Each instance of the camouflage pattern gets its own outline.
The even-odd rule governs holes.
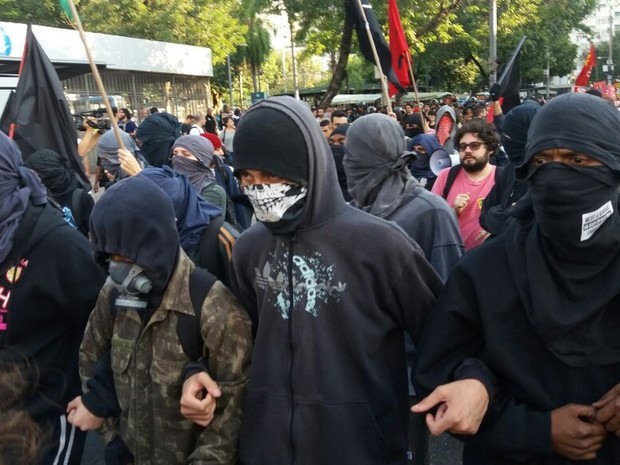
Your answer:
[[[98,359],[110,349],[115,388],[122,412],[119,424],[119,434],[134,456],[136,465],[212,464],[235,464],[236,450],[252,346],[250,321],[233,294],[219,281],[212,286],[202,307],[201,330],[210,373],[220,386],[223,395],[218,400],[214,419],[208,427],[202,428],[182,417],[179,404],[182,388],[181,371],[188,361],[177,335],[177,318],[180,313],[194,315],[189,293],[189,277],[194,265],[181,250],[181,256],[161,303],[144,328],[139,314],[135,309],[119,308],[115,319],[110,311],[109,295],[113,285],[109,280],[102,290],[86,329],[80,352],[80,373],[84,387]]]

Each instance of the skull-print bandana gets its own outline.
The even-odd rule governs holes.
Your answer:
[[[270,223],[279,221],[286,218],[287,211],[298,210],[293,207],[302,203],[307,193],[307,189],[305,186],[280,183],[274,184],[256,184],[243,187],[244,193],[252,204],[257,220]]]

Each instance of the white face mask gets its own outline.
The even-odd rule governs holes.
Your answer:
[[[247,196],[253,207],[258,221],[267,222],[276,222],[282,220],[286,212],[292,207],[306,197],[307,192],[307,188],[303,186],[279,183],[275,184],[256,184],[243,187],[244,194]]]

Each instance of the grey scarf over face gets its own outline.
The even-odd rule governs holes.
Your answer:
[[[387,217],[398,208],[406,197],[419,186],[407,167],[407,163],[414,155],[410,152],[405,152],[405,143],[403,130],[396,121],[384,114],[369,114],[358,119],[348,130],[345,145],[344,167],[346,172],[348,189],[356,206],[372,214],[383,218]]]

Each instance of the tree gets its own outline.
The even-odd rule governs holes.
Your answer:
[[[246,57],[252,73],[254,92],[260,92],[260,86],[257,79],[265,62],[271,51],[270,35],[260,18],[254,19],[250,20],[248,31],[246,38],[247,46]]]
[[[206,47],[212,50],[214,64],[223,63],[227,55],[235,50],[238,45],[244,43],[247,27],[238,18],[242,17],[239,3],[221,0],[81,0],[78,5],[80,16],[86,30],[90,32],[112,33],[124,36],[163,41]],[[72,27],[61,10],[57,0],[0,0],[0,20],[21,21],[28,19],[35,24],[68,28]]]

